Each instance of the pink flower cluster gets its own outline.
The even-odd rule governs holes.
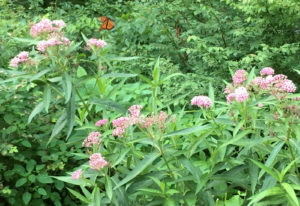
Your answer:
[[[244,70],[237,70],[232,78],[234,85],[234,86],[238,86],[236,85],[243,83],[247,78],[246,71]]]
[[[274,69],[273,69],[270,67],[267,67],[263,68],[260,72],[260,74],[261,76],[266,75],[273,75],[274,73]]]
[[[211,105],[212,103],[209,97],[205,96],[196,96],[192,98],[191,103],[193,105],[197,105],[199,107],[205,107],[203,108],[208,109]]]
[[[95,170],[99,170],[103,168],[104,167],[109,165],[107,161],[104,159],[100,153],[95,153],[91,155],[89,159],[90,159],[89,162],[91,168]]]
[[[101,143],[101,139],[100,138],[102,135],[98,132],[92,132],[88,135],[87,139],[86,137],[82,144],[83,147],[92,147],[94,145],[99,145]]]
[[[152,114],[151,116],[146,117],[142,117],[139,122],[139,123],[141,126],[141,128],[149,128],[156,124],[159,129],[161,129],[165,128],[165,123],[168,117],[167,113],[163,111],[159,111],[161,112],[156,116]]]
[[[256,77],[251,83],[250,86],[246,86],[243,82],[247,81],[246,71],[242,70],[237,70],[235,74],[232,79],[233,79],[233,85],[231,84],[227,85],[223,93],[228,95],[226,97],[228,105],[234,100],[238,102],[243,102],[249,98],[249,94],[247,90],[258,90],[258,92],[268,93],[274,95],[282,93],[292,93],[296,91],[296,87],[294,83],[290,80],[288,80],[286,75],[281,74],[273,76],[275,70],[269,67],[261,69],[260,74],[261,76]],[[263,104],[259,104],[260,107]]]
[[[143,128],[145,128],[152,127],[155,123],[159,129],[161,129],[165,128],[165,123],[168,117],[167,113],[166,113],[162,111],[157,115],[153,115],[145,117],[144,115],[141,115],[141,111],[142,107],[141,105],[133,105],[128,109],[130,113],[128,116],[130,117],[121,117],[112,121],[113,127],[115,128],[112,135],[120,137],[125,133],[127,127],[131,125],[140,125],[142,129]]]
[[[122,134],[125,133],[125,129],[129,126],[131,122],[130,123],[130,118],[126,117],[122,117],[118,118],[112,121],[113,127],[115,128],[113,132],[113,135],[116,136],[120,137],[124,135]]]
[[[38,42],[37,46],[37,50],[39,50],[41,52],[45,52],[48,47],[58,45],[62,45],[62,44],[66,45],[70,45],[70,40],[68,38],[64,37],[58,38],[60,37],[54,37],[47,40],[48,41],[43,40]]]
[[[229,104],[234,100],[236,100],[238,102],[243,102],[247,99],[249,98],[249,94],[246,88],[242,86],[241,86],[237,88],[232,92],[230,93],[226,96],[227,102]]]
[[[131,121],[132,124],[135,124],[139,122],[139,117],[141,113],[142,106],[140,105],[132,105],[128,110],[130,113],[129,117]]]
[[[29,53],[25,51],[21,52],[20,52],[17,56],[12,59],[11,58],[10,65],[12,67],[17,68],[19,63],[22,63],[27,61],[29,56]]]
[[[106,125],[108,121],[108,119],[101,119],[103,120],[98,120],[95,124],[95,126],[100,127],[98,126],[105,125]]]
[[[87,44],[87,48],[89,51],[92,47],[93,46],[100,48],[102,48],[106,46],[107,44],[104,40],[92,38],[88,40]]]
[[[246,88],[244,87],[237,87],[239,88],[235,89],[235,93],[234,93],[236,101],[239,102],[243,102],[249,97],[249,93],[248,93]]]
[[[36,37],[40,35],[42,33],[46,33],[55,32],[67,26],[63,20],[56,20],[52,21],[48,19],[42,19],[41,21],[35,24],[31,27],[30,32],[31,36],[35,38]]]
[[[77,171],[73,172],[72,177],[72,179],[80,179],[80,178],[82,174],[82,169],[78,169]]]
[[[296,87],[294,83],[290,80],[286,78],[288,77],[282,74],[272,76],[274,75],[271,74],[275,73],[271,71],[271,68],[264,68],[260,73],[264,75],[269,75],[265,77],[260,76],[258,77],[257,77],[251,82],[252,86],[255,86],[259,88],[260,89],[268,91],[268,92],[276,95],[278,93],[292,93],[296,91]]]

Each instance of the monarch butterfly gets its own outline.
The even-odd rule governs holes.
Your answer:
[[[102,25],[99,30],[100,31],[104,29],[110,30],[114,28],[114,21],[108,17],[104,16],[100,16],[102,17],[99,17],[99,21],[102,22],[103,22]]]

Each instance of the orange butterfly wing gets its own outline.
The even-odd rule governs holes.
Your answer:
[[[103,22],[99,30],[100,31],[104,29],[110,30],[114,28],[114,22],[109,18],[105,16],[101,16],[100,18],[99,16],[99,21]]]

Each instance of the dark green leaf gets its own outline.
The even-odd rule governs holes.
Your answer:
[[[23,203],[24,201],[25,205],[28,205],[29,201],[30,202],[32,195],[30,194],[32,193],[26,192],[22,195]]]
[[[160,155],[156,152],[153,153],[145,157],[144,160],[140,161],[132,171],[114,187],[114,190],[125,184],[134,178],[138,175],[148,166]]]

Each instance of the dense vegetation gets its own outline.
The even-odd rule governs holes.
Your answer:
[[[1,127],[0,162],[0,205],[91,205],[222,205],[226,206],[247,205],[299,205],[300,193],[300,128],[300,96],[297,92],[300,70],[300,2],[296,0],[183,0],[165,1],[153,0],[143,1],[107,0],[69,1],[49,0],[1,0],[0,5],[0,123]],[[112,30],[99,30],[102,23],[97,19],[101,16],[109,16],[116,25]]]

